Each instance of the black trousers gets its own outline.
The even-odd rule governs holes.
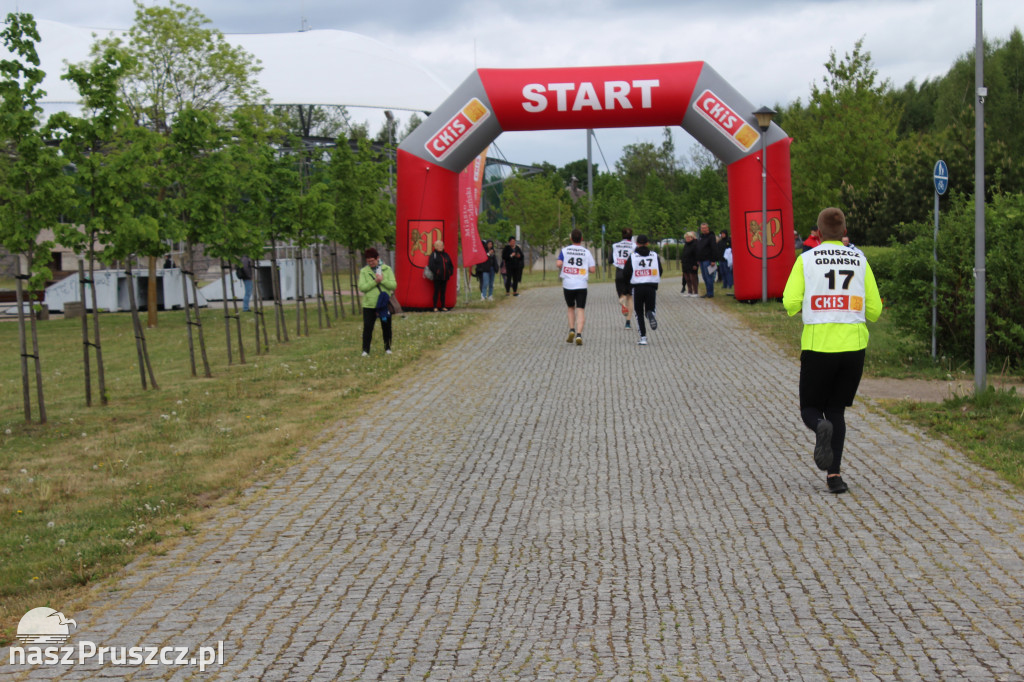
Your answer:
[[[635,284],[632,290],[635,316],[640,336],[646,336],[646,313],[649,311],[654,311],[656,307],[656,298],[657,290],[654,285],[648,284]]]
[[[823,417],[832,423],[833,431],[831,445],[833,453],[833,462],[828,470],[828,474],[840,474],[846,432],[845,408],[853,404],[863,371],[865,356],[865,349],[857,351],[826,353],[802,350],[799,386],[799,396],[802,422],[813,432]]]
[[[520,283],[522,275],[522,270],[520,270],[509,268],[505,282],[505,290],[507,294],[510,290],[517,293],[519,283]]]
[[[375,308],[367,308],[363,307],[363,321],[362,350],[368,353],[370,349],[373,333],[375,323],[378,318],[377,313]],[[391,349],[392,333],[392,319],[389,317],[388,321],[381,321],[381,324],[384,346],[386,350]]]
[[[433,308],[444,308],[448,307],[446,304],[445,299],[447,284],[447,280],[440,280],[435,277],[433,281]]]

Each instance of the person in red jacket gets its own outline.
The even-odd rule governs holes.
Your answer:
[[[819,230],[816,225],[811,231],[809,237],[803,241],[803,252],[808,251],[818,246],[822,243]]]

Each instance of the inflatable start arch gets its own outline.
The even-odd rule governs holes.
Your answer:
[[[780,298],[795,257],[790,174],[790,138],[774,123],[767,132],[767,230],[762,229],[762,143],[752,106],[703,61],[652,65],[539,69],[478,69],[399,146],[396,254],[397,295],[404,307],[429,308],[432,304],[432,284],[421,276],[434,243],[441,238],[448,246],[459,243],[459,176],[502,131],[631,127],[680,125],[727,166],[736,297],[741,300],[761,299],[762,234],[768,242],[768,297]],[[449,281],[448,300],[454,300],[455,278]],[[634,232],[645,230],[643,225],[635,225]]]

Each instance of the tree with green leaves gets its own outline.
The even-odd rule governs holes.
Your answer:
[[[358,311],[358,297],[356,282],[358,255],[368,246],[389,241],[394,244],[394,206],[385,190],[388,185],[389,167],[366,139],[357,140],[354,147],[346,138],[339,138],[331,151],[327,171],[331,199],[334,205],[334,221],[326,230],[325,235],[331,243],[345,245],[349,254],[349,288],[353,315]],[[340,283],[336,283],[335,290],[340,293]]]
[[[71,180],[57,149],[48,143],[47,129],[38,126],[42,110],[39,102],[44,93],[39,87],[45,75],[40,68],[36,45],[40,40],[33,16],[21,13],[9,13],[0,36],[2,43],[15,58],[0,60],[0,144],[4,148],[0,158],[0,244],[10,252],[21,256],[26,266],[23,273],[19,267],[16,283],[25,420],[32,420],[30,381],[28,358],[34,360],[38,412],[40,424],[46,422],[41,363],[34,313],[26,314],[24,283],[28,283],[28,295],[40,291],[51,275],[47,266],[53,241],[39,238],[44,230],[53,230],[56,237],[61,240],[71,229],[60,222],[61,213],[74,202]],[[28,351],[30,333],[32,352]]]
[[[230,44],[220,31],[208,27],[210,20],[195,8],[172,0],[165,6],[146,6],[136,0],[135,22],[125,35],[100,39],[92,46],[95,58],[111,47],[121,48],[133,65],[120,80],[121,93],[135,122],[166,137],[184,111],[208,111],[221,125],[226,125],[233,107],[262,103],[266,93],[258,86],[257,77],[261,68],[257,60],[243,49]],[[156,253],[149,255],[150,283],[150,325],[156,325]]]
[[[572,228],[571,218],[572,210],[569,196],[557,174],[524,177],[515,175],[504,183],[503,204],[506,214],[512,222],[522,227],[523,241],[539,251],[546,268],[546,256],[565,243]],[[584,235],[586,239],[591,239],[594,235]]]
[[[137,122],[163,134],[171,129],[177,115],[187,110],[216,112],[224,121],[228,107],[259,102],[265,96],[256,79],[261,68],[256,59],[242,48],[231,45],[219,30],[206,27],[211,21],[197,9],[172,0],[165,6],[146,6],[136,0],[135,21],[124,37],[116,36],[100,39],[93,47],[94,55],[100,55],[109,45],[121,48],[131,57],[133,66],[121,82],[122,93]]]
[[[879,168],[885,166],[896,143],[896,132],[901,112],[891,106],[889,81],[880,82],[869,53],[863,49],[863,38],[855,43],[853,51],[840,59],[833,49],[825,66],[827,74],[821,84],[813,84],[808,106],[803,108],[797,103],[785,111],[786,130],[794,139],[792,150],[794,220],[797,228],[812,226],[821,207],[840,204],[844,186],[859,190],[867,186]]]
[[[86,284],[95,281],[95,261],[99,259],[109,266],[119,260],[124,260],[130,284],[135,281],[132,263],[135,253],[160,249],[156,218],[136,212],[146,204],[143,198],[151,185],[158,184],[159,151],[154,134],[133,124],[118,93],[118,81],[130,67],[130,58],[114,46],[87,65],[71,65],[63,78],[74,82],[82,97],[85,115],[80,118],[61,111],[50,118],[50,125],[61,132],[61,151],[75,167],[74,178],[79,198],[75,210],[68,212],[68,217],[83,230],[73,234],[74,240],[65,239],[62,244],[77,251],[89,265],[88,278],[82,272],[82,301],[85,305]],[[95,286],[90,286],[93,335],[90,341],[88,333],[88,314],[83,316],[83,346],[87,405],[91,404],[89,346],[95,349],[101,403],[107,404],[100,334],[100,319]],[[131,284],[129,291],[142,387],[147,388],[147,375],[153,387],[157,388],[135,297],[135,286]]]

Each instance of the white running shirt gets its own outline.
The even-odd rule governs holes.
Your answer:
[[[866,322],[865,306],[866,286],[866,258],[858,248],[823,244],[800,255],[803,263],[805,287],[802,315],[804,324],[839,323],[857,324]]]
[[[612,248],[615,268],[623,269],[627,260],[636,248],[636,244],[631,240],[623,240],[614,244]]]
[[[587,288],[590,267],[596,267],[596,263],[589,249],[580,245],[573,244],[562,248],[557,259],[563,263],[560,275],[563,281],[563,289],[580,289]]]
[[[634,251],[630,256],[632,263],[632,276],[630,282],[633,284],[648,284],[660,282],[660,273],[658,270],[659,259],[657,253],[651,251],[648,255],[644,256]]]

